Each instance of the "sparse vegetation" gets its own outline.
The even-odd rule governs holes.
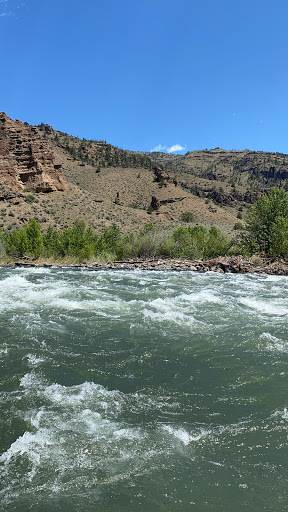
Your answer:
[[[233,229],[236,230],[243,230],[245,229],[243,224],[240,222],[236,222],[234,225]]]
[[[172,235],[167,234],[160,237],[152,223],[147,224],[138,234],[131,233],[125,236],[121,236],[118,228],[114,225],[103,228],[101,233],[97,234],[91,227],[86,227],[84,221],[77,220],[71,228],[66,228],[60,231],[50,226],[44,233],[38,220],[31,218],[27,224],[20,229],[15,228],[1,232],[2,251],[5,249],[7,255],[14,258],[19,258],[26,256],[33,258],[45,257],[57,261],[70,259],[76,262],[87,262],[97,257],[113,259],[143,257],[141,258],[161,256],[173,258],[207,258],[220,255],[225,255],[231,247],[231,243],[221,234],[219,229],[213,226],[208,231],[204,226],[186,227],[181,227],[173,231]]]
[[[180,220],[184,222],[189,223],[195,222],[195,217],[193,213],[189,211],[185,212],[183,212],[180,216]]]
[[[28,194],[25,199],[26,202],[31,204],[35,201],[35,197],[31,194]]]
[[[0,185],[1,219],[2,227],[10,232],[16,227],[21,230],[31,215],[42,224],[41,232],[44,237],[48,225],[56,227],[59,232],[73,227],[76,218],[82,218],[98,232],[114,222],[121,231],[121,239],[131,231],[142,232],[148,219],[153,219],[157,233],[155,245],[160,246],[160,232],[170,233],[180,226],[195,226],[196,221],[204,224],[207,233],[211,224],[216,225],[229,237],[244,238],[249,232],[244,230],[247,205],[254,203],[274,185],[288,191],[288,155],[248,151],[228,151],[216,149],[189,152],[185,155],[175,155],[164,153],[145,153],[122,150],[104,141],[88,140],[71,136],[46,125],[40,125],[35,132],[36,140],[46,136],[46,141],[40,140],[39,149],[49,146],[54,156],[53,164],[56,171],[63,174],[68,186],[63,192],[44,190],[43,194],[32,178],[25,177],[20,189],[15,184],[10,175],[4,176]],[[252,234],[249,242],[243,243],[243,249],[249,254],[265,251],[272,255],[283,255],[287,253],[285,246],[287,235],[286,221],[280,215],[275,222],[271,239],[271,248],[261,248],[261,243],[254,243]],[[156,167],[163,171],[164,180],[153,182]],[[152,197],[156,197],[155,206],[147,211]],[[115,196],[118,191],[122,200],[115,204]],[[22,136],[28,140],[31,134],[24,130]],[[173,239],[165,235],[161,243],[165,245],[165,241]],[[137,233],[133,240],[140,244]]]

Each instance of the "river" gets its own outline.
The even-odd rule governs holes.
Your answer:
[[[288,496],[288,390],[287,373],[288,351],[288,277],[187,272],[97,271],[49,268],[14,269],[0,268],[0,472],[0,512],[81,512],[149,512],[209,512],[286,511]]]

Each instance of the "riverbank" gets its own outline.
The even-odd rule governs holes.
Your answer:
[[[55,266],[59,267],[86,268],[90,270],[101,270],[105,269],[126,270],[173,271],[191,271],[206,272],[211,271],[221,273],[263,273],[273,275],[288,275],[288,260],[267,258],[253,257],[247,260],[241,256],[232,256],[230,257],[219,257],[207,260],[195,260],[179,259],[175,260],[167,259],[140,259],[117,261],[109,261],[105,263],[100,262],[85,263],[77,264],[70,262],[48,262],[41,260],[34,260],[27,258],[15,261],[8,262],[1,262],[0,266],[13,267],[48,267]]]

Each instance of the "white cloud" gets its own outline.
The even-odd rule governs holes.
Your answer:
[[[185,150],[186,148],[180,145],[181,144],[176,144],[174,145],[173,145],[169,148],[167,148],[167,152],[169,153],[181,151]]]
[[[0,17],[9,16],[16,16],[17,18],[16,14],[17,10],[21,9],[23,6],[27,11],[27,7],[26,2],[18,3],[17,5],[13,6],[10,6],[10,1],[8,0],[0,0],[0,4],[3,4],[3,6],[1,6],[1,10],[4,11],[0,13]],[[9,9],[10,7],[10,10],[7,9]]]
[[[0,17],[11,15],[11,11],[7,11],[7,6],[8,6],[7,1],[9,0],[0,0],[0,4],[4,4],[2,8],[2,9],[5,8],[6,10],[5,12],[0,13]]]
[[[167,150],[167,147],[160,144],[154,147],[154,148],[149,151],[151,152],[163,152]]]

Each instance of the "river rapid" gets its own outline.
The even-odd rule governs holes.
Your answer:
[[[126,271],[46,268],[16,269],[0,268],[0,512],[108,511],[113,512],[172,512],[176,511],[215,512],[286,511],[288,497],[288,397],[287,365],[288,359],[288,277],[188,272]]]

